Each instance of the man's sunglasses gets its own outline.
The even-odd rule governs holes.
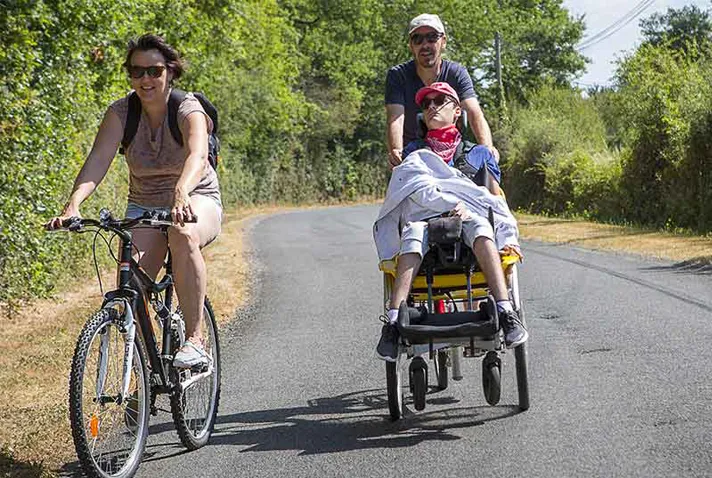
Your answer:
[[[425,98],[421,103],[421,109],[425,110],[429,108],[433,104],[438,108],[442,106],[446,103],[453,100],[451,98],[445,95],[440,95],[430,98]]]
[[[145,67],[132,65],[127,68],[130,76],[134,79],[138,79],[142,78],[146,74],[153,78],[157,78],[162,75],[166,68],[165,66],[160,66],[158,65]]]
[[[425,40],[429,43],[434,43],[438,41],[443,35],[443,34],[436,32],[430,32],[426,34],[418,34],[418,33],[411,35],[410,40],[414,45],[421,45]]]

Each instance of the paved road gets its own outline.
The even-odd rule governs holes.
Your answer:
[[[313,477],[473,476],[572,477],[643,477],[712,476],[712,384],[709,377],[712,354],[712,272],[562,246],[527,243],[520,285],[531,331],[530,360],[531,410],[517,414],[512,353],[505,357],[503,402],[497,407],[486,406],[481,389],[479,361],[465,361],[465,379],[442,392],[429,394],[424,412],[411,411],[398,423],[388,421],[383,363],[375,359],[373,350],[380,330],[381,284],[370,228],[377,210],[373,205],[294,212],[262,218],[250,229],[257,279],[253,288],[254,304],[223,332],[223,391],[217,428],[211,445],[197,452],[183,453],[171,425],[153,419],[147,459],[138,476]]]

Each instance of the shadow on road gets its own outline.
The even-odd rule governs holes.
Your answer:
[[[513,416],[519,413],[518,407],[513,405],[457,407],[458,400],[450,396],[438,396],[434,389],[428,394],[427,405],[434,409],[430,411],[415,412],[405,403],[404,416],[400,421],[392,422],[389,417],[386,396],[383,389],[374,389],[309,400],[304,406],[252,411],[218,416],[215,430],[208,446],[213,445],[235,445],[247,447],[240,452],[253,452],[283,450],[296,450],[301,455],[320,454],[374,448],[410,447],[426,441],[435,440],[444,441],[461,439],[454,430],[483,425],[488,422]],[[169,441],[147,446],[143,459],[145,463],[169,459],[188,452],[176,438]],[[149,429],[149,434],[154,436],[164,433],[175,433],[173,422],[167,421],[162,423],[152,424]],[[65,465],[60,472],[61,477],[82,476],[77,462]]]
[[[211,444],[248,446],[242,452],[285,450],[299,450],[301,455],[328,453],[370,448],[409,447],[428,440],[456,440],[461,438],[451,430],[481,425],[487,422],[512,416],[519,412],[518,407],[505,405],[496,407],[458,407],[413,413],[406,405],[405,417],[397,422],[390,421],[382,388],[311,400],[305,406],[238,413],[218,417],[218,426],[212,439]],[[454,399],[431,397],[427,403],[432,406],[445,403],[451,405]]]
[[[669,265],[663,266],[655,266],[643,268],[642,270],[649,271],[671,272],[684,274],[705,275],[712,275],[712,258],[705,256],[701,256],[699,257]]]

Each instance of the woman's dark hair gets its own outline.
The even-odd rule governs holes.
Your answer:
[[[127,52],[126,59],[123,65],[127,70],[131,65],[131,58],[134,52],[138,50],[145,51],[155,49],[161,52],[166,60],[166,64],[173,74],[173,79],[176,80],[180,78],[185,68],[185,62],[180,56],[177,50],[167,43],[164,38],[158,35],[147,33],[134,40],[130,40],[127,47]]]

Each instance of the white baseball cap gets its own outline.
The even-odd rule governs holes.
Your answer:
[[[443,24],[439,16],[435,14],[422,14],[417,16],[411,20],[408,26],[408,35],[412,34],[412,32],[418,28],[423,27],[431,27],[437,32],[441,34],[445,34],[445,29]]]

